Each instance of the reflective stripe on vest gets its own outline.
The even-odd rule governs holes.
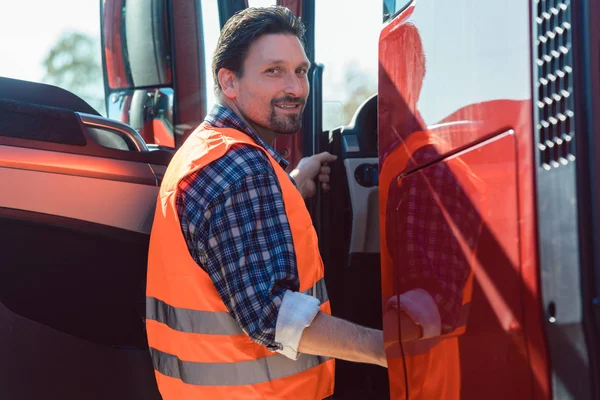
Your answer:
[[[155,369],[164,375],[179,379],[188,384],[203,386],[234,386],[255,384],[283,378],[311,369],[330,359],[325,357],[302,354],[296,361],[278,354],[250,361],[231,363],[209,363],[182,361],[177,357],[154,349],[150,349]]]
[[[151,297],[146,297],[146,318],[152,320],[165,324],[172,329],[183,332],[212,335],[234,335],[243,334],[243,332],[237,323],[229,313],[225,312],[216,312],[193,310],[174,307],[161,300]],[[328,301],[328,296],[324,279],[320,279],[314,286],[303,292],[317,298],[322,304]]]

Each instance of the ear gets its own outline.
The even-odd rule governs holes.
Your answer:
[[[237,95],[236,74],[232,71],[225,68],[221,68],[218,72],[217,76],[221,89],[222,93],[227,97],[231,99],[235,99]]]

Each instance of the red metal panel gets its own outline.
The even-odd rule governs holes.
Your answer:
[[[390,380],[393,398],[405,399],[405,383],[402,368],[406,365],[411,399],[443,398],[448,399],[529,399],[533,390],[529,369],[530,361],[523,328],[525,324],[523,310],[526,293],[521,277],[521,266],[517,182],[516,142],[513,134],[505,134],[400,179],[382,180],[379,188],[386,192],[385,223],[383,232],[382,267],[386,273],[385,279],[392,280],[391,295],[384,293],[384,300],[394,297],[412,288],[425,288],[436,299],[450,337],[405,343],[403,360],[397,339],[389,335],[398,332],[390,309],[384,321],[388,348]],[[385,176],[399,176],[398,152],[393,152],[381,168]],[[465,288],[473,292],[467,314],[466,332],[462,335],[461,306]],[[416,149],[416,153],[430,153],[432,157],[438,152],[434,146],[428,145]],[[473,288],[468,288],[469,279],[473,279]]]
[[[202,122],[206,112],[205,86],[206,82],[204,75],[204,54],[199,42],[202,29],[201,23],[198,19],[197,1],[192,0],[180,0],[172,2],[173,12],[173,54],[175,61],[175,102],[176,106],[174,119],[177,145],[180,146],[190,133]]]
[[[302,0],[277,0],[277,5],[281,6],[286,7],[291,10],[294,14],[295,15],[299,17],[302,17]]]
[[[131,85],[126,76],[121,41],[121,33],[120,35],[122,20],[121,15],[121,11],[124,4],[123,0],[104,1],[103,18],[104,49],[108,84],[111,89],[126,88]]]
[[[417,19],[414,4],[384,28],[380,37],[379,112],[380,200],[382,254],[382,289],[384,304],[410,288],[422,286],[432,293],[441,293],[436,299],[440,309],[456,307],[451,295],[466,284],[448,271],[458,274],[467,266],[474,278],[472,304],[465,333],[442,340],[423,341],[403,346],[407,356],[401,358],[398,333],[398,318],[394,309],[387,310],[384,319],[384,331],[389,359],[389,370],[392,398],[405,398],[404,366],[411,386],[410,398],[489,398],[550,399],[548,362],[543,331],[535,235],[534,170],[531,110],[529,45],[525,37],[522,48],[499,37],[499,45],[511,47],[498,61],[519,69],[494,70],[497,79],[490,79],[490,59],[496,50],[487,42],[473,39],[483,31],[473,29],[474,19],[456,20],[458,25],[444,28],[444,36],[431,34],[442,20],[438,7],[420,5],[424,10]],[[424,94],[423,83],[430,82],[458,82],[473,90],[460,93],[461,85],[454,85],[454,90],[439,84]],[[454,48],[454,64],[462,63],[463,69],[454,69],[437,54],[444,48]],[[504,18],[480,15],[490,31],[507,23]],[[443,117],[427,123],[421,113],[438,114],[449,107],[446,103],[459,105]],[[481,225],[480,233],[473,235],[474,228],[456,221],[468,220],[469,208]],[[529,32],[528,19],[518,16],[519,31]],[[444,3],[458,18],[468,13],[459,7]],[[409,145],[419,135],[427,139],[420,145]],[[426,271],[432,280],[418,283]],[[418,30],[429,29],[426,42]],[[514,130],[514,135],[496,136],[510,129]],[[408,223],[416,224],[408,238]],[[424,253],[414,253],[420,245]]]

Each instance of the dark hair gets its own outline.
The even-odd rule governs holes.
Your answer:
[[[217,44],[212,63],[213,76],[215,87],[215,92],[219,93],[221,89],[218,80],[218,73],[221,68],[225,68],[235,73],[238,77],[242,76],[243,71],[242,67],[248,51],[253,42],[265,34],[288,34],[295,35],[304,46],[305,27],[297,17],[287,8],[279,6],[255,7],[245,9],[232,16],[225,24],[222,30]]]

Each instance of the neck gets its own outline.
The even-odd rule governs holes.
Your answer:
[[[234,102],[226,98],[221,98],[219,102],[222,105],[228,108],[249,127],[264,141],[270,146],[272,147],[275,139],[279,135],[273,131],[253,123],[248,119],[247,119]]]

